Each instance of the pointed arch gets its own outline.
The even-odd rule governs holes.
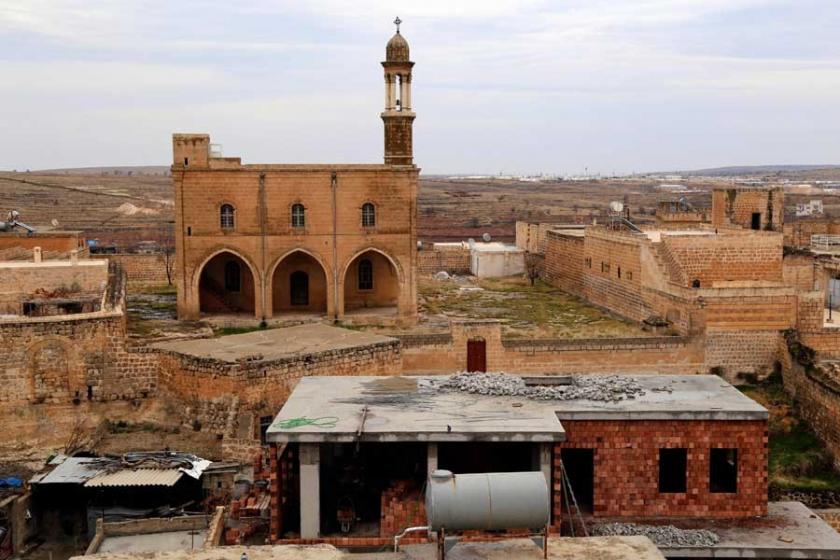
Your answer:
[[[322,258],[316,253],[303,248],[296,248],[286,252],[275,260],[270,268],[266,278],[270,285],[269,293],[272,316],[284,313],[328,313],[331,308],[332,281]]]
[[[399,306],[400,297],[404,284],[404,274],[399,262],[386,252],[376,247],[367,247],[357,252],[346,262],[341,275],[343,288],[341,292],[343,296],[343,312],[369,308],[391,308],[395,309]]]
[[[195,270],[192,282],[194,291],[198,299],[198,308],[201,313],[217,314],[254,313],[259,310],[260,278],[257,267],[235,249],[223,247],[211,252]]]

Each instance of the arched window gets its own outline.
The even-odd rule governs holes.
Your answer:
[[[235,261],[228,261],[225,265],[224,273],[225,285],[225,290],[229,292],[240,292],[241,288],[241,271],[239,263]]]
[[[234,229],[235,225],[235,210],[233,206],[229,204],[223,204],[220,209],[220,225],[222,229],[226,230],[230,230]]]
[[[305,209],[303,205],[298,203],[292,205],[291,210],[291,226],[297,228],[301,228],[305,226]]]
[[[375,227],[376,223],[376,213],[374,204],[368,202],[362,205],[362,227]]]
[[[359,262],[358,269],[358,290],[373,290],[373,266],[371,261],[367,259],[363,259]]]

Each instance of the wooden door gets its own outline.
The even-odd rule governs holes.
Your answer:
[[[477,339],[475,340],[468,340],[467,347],[467,372],[486,372],[486,344],[484,339]]]

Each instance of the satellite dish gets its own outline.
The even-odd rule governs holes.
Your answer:
[[[609,205],[611,211],[615,213],[619,213],[623,211],[624,207],[624,204],[620,201],[612,201]]]
[[[56,219],[54,217],[51,221],[51,225],[54,227],[58,227],[59,223],[60,222]]]
[[[483,241],[487,243],[489,243],[491,240],[492,239],[490,234],[485,232],[482,236]]]

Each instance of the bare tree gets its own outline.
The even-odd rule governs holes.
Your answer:
[[[535,281],[540,277],[540,273],[542,269],[543,259],[542,255],[528,251],[526,251],[524,259],[525,261],[525,265],[526,275],[530,282],[531,287],[535,285]]]
[[[164,229],[161,236],[161,243],[160,247],[161,251],[161,256],[165,269],[168,285],[172,286],[173,282],[175,259],[175,246],[173,236],[174,232],[171,226]]]

